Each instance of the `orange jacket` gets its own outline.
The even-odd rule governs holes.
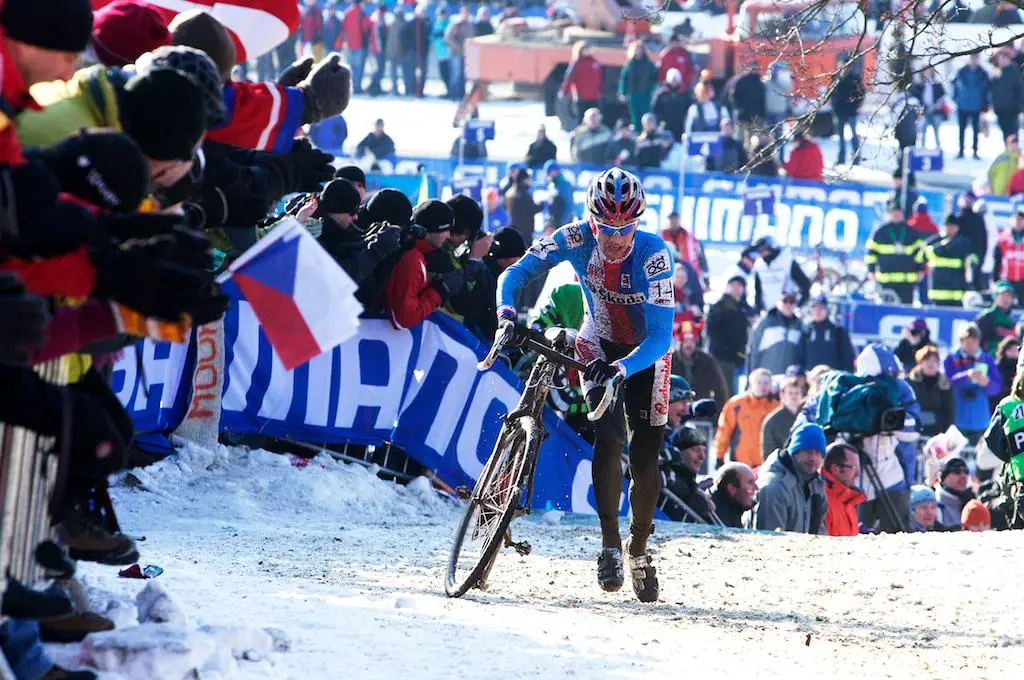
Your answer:
[[[823,468],[821,472],[827,499],[827,510],[825,520],[826,533],[830,536],[855,536],[859,534],[859,526],[857,506],[866,500],[865,496],[860,490],[848,487],[837,480],[827,471]]]
[[[762,464],[761,442],[761,426],[767,415],[779,406],[779,401],[772,396],[756,397],[748,392],[729,398],[720,414],[715,439],[716,460],[723,461],[731,448],[733,452],[733,460],[744,463],[754,468]]]

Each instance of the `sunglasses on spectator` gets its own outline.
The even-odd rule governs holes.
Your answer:
[[[601,222],[591,216],[592,222],[599,232],[607,236],[612,236],[616,235],[623,236],[627,236],[634,232],[639,223],[639,220],[634,220],[624,225],[615,226]]]

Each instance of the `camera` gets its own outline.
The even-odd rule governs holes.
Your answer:
[[[879,432],[894,432],[903,430],[906,419],[906,410],[902,408],[892,408],[882,411],[879,421]]]

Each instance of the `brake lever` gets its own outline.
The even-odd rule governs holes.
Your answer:
[[[502,333],[500,337],[496,337],[495,341],[485,358],[477,364],[478,371],[485,371],[491,368],[501,351],[511,339],[513,332],[512,324],[506,323],[501,326]]]

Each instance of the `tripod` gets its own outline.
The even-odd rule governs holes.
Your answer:
[[[861,464],[875,492],[876,499],[881,505],[893,526],[897,527],[900,532],[906,532],[907,528],[905,520],[896,509],[886,490],[882,485],[877,471],[871,458],[863,449],[863,439],[858,439],[856,446]]]

